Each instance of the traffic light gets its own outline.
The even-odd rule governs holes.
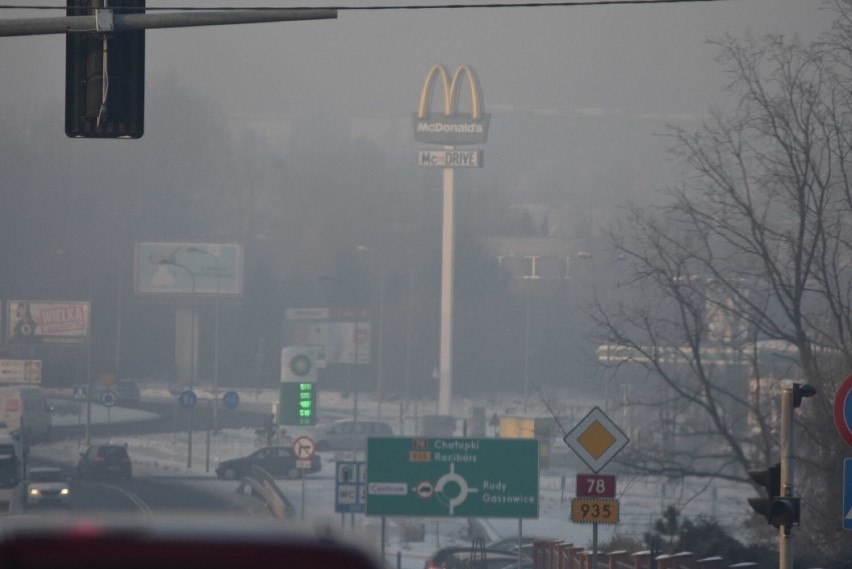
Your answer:
[[[753,481],[766,489],[768,495],[764,498],[748,498],[748,502],[754,511],[766,517],[768,523],[772,524],[771,513],[771,505],[773,498],[780,495],[780,464],[777,464],[765,470],[749,470],[748,473]]]
[[[81,138],[141,138],[144,128],[144,82],[145,30],[113,32],[112,26],[113,19],[108,17],[109,12],[102,10],[101,16],[94,19],[99,27],[97,31],[66,34],[66,83],[65,132],[68,137]],[[67,16],[93,15],[106,0],[67,0]],[[110,0],[108,7],[112,14],[119,15],[145,12],[145,0]]]
[[[777,528],[783,526],[787,528],[800,523],[800,498],[781,496],[780,471],[780,463],[765,470],[749,470],[748,474],[754,482],[766,489],[767,497],[763,498],[749,498],[748,501],[753,510],[766,518],[768,523]]]

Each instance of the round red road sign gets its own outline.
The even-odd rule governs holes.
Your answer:
[[[843,439],[848,445],[852,446],[852,375],[849,375],[841,384],[835,396],[834,403],[834,420],[837,431]]]

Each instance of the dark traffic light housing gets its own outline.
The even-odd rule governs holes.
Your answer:
[[[800,498],[781,496],[780,471],[780,464],[776,464],[765,470],[749,470],[748,474],[754,482],[766,489],[767,497],[755,498],[749,498],[748,501],[753,510],[766,518],[768,523],[777,528],[782,526],[786,528],[799,524],[800,518]]]
[[[93,16],[98,8],[102,8],[101,15],[93,19],[98,29],[86,32],[66,33],[66,85],[65,128],[66,136],[78,138],[141,138],[144,128],[144,82],[145,30],[112,32],[112,14],[119,15],[145,12],[145,0],[109,0],[108,9],[103,9],[104,0],[67,0],[67,16]]]

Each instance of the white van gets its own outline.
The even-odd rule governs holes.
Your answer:
[[[24,442],[25,446],[36,441],[44,441],[50,439],[51,427],[51,407],[40,389],[32,387],[10,386],[2,386],[0,390],[0,422],[6,423],[6,431],[11,433],[18,432]]]
[[[7,433],[0,433],[0,515],[19,514],[23,512],[24,494],[23,476],[25,467],[25,455],[20,436]]]

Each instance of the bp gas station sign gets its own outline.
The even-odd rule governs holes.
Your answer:
[[[367,498],[366,515],[378,516],[477,517],[538,518],[539,449],[537,439],[411,438],[369,438],[367,452]]]

